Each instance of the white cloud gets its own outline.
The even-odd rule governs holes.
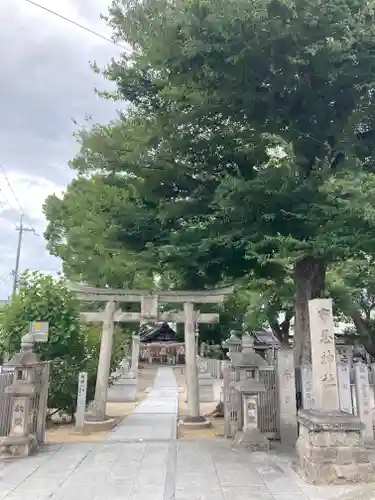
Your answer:
[[[62,186],[55,183],[43,177],[37,177],[31,176],[15,171],[11,171],[7,173],[8,183],[4,175],[0,177],[0,191],[1,189],[0,199],[3,203],[0,213],[5,215],[8,211],[13,210],[20,212],[20,207],[18,206],[17,199],[20,204],[23,211],[33,223],[34,227],[39,230],[45,228],[45,220],[42,207],[47,196],[54,193],[60,195],[63,191]]]
[[[9,180],[27,216],[25,222],[33,225],[39,234],[43,233],[46,224],[42,212],[42,206],[46,197],[53,192],[60,194],[74,175],[67,163],[77,151],[77,145],[73,136],[76,127],[72,121],[72,117],[82,124],[86,113],[92,116],[94,121],[105,122],[114,116],[115,108],[113,103],[99,99],[94,92],[95,87],[103,88],[109,83],[93,73],[89,66],[89,61],[96,60],[101,66],[120,53],[119,49],[112,44],[69,23],[23,0],[0,0],[0,45],[7,49],[0,51],[0,108],[2,115],[0,126],[0,161],[4,166]],[[16,230],[20,215],[20,210],[3,175],[0,170],[0,256],[0,299],[5,298],[11,289],[12,279],[9,275],[14,266],[18,234]],[[111,0],[36,0],[39,4],[75,21],[108,37],[112,34],[99,16],[106,13]],[[60,267],[60,263],[48,254],[43,238],[25,232],[22,246],[21,269],[30,268],[56,272]],[[11,208],[5,199],[10,201]]]

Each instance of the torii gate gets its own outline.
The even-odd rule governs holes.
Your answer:
[[[205,419],[200,416],[199,401],[199,390],[196,358],[195,327],[201,323],[215,323],[219,321],[219,314],[207,313],[201,313],[194,309],[194,304],[222,304],[226,298],[233,293],[233,287],[229,287],[215,290],[193,291],[162,291],[152,292],[148,290],[131,290],[103,289],[70,284],[70,290],[76,292],[78,300],[89,302],[106,302],[105,310],[98,312],[86,312],[81,314],[82,320],[86,322],[102,322],[103,326],[94,403],[95,421],[104,421],[106,418],[105,414],[114,329],[114,324],[118,322],[139,323],[163,321],[167,322],[184,323],[188,403],[189,415],[187,419],[191,422],[198,422]],[[141,303],[141,312],[124,312],[116,306],[119,302],[136,303]],[[183,304],[183,310],[176,312],[158,312],[159,303]]]

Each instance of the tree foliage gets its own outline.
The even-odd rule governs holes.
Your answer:
[[[353,324],[348,333],[354,333],[358,339],[365,343],[366,347],[371,354],[375,355],[375,270],[372,256],[358,260],[349,260],[337,265],[329,272],[328,276],[331,293],[341,314],[341,318]]]
[[[49,321],[49,337],[47,343],[37,345],[36,350],[40,355],[42,361],[51,361],[51,375],[48,402],[48,407],[55,410],[64,410],[73,415],[76,403],[78,374],[81,371],[88,371],[88,398],[92,398],[96,375],[98,347],[87,342],[86,329],[80,324],[79,315],[80,310],[78,300],[67,290],[64,280],[60,278],[56,279],[38,272],[27,272],[21,276],[19,293],[15,296],[11,303],[5,306],[2,312],[1,331],[1,340],[11,356],[20,349],[20,342],[22,337],[27,334],[30,321]]]
[[[103,265],[105,282],[118,274],[119,263],[129,255],[131,263],[177,274],[185,287],[208,287],[239,279],[249,274],[272,296],[272,284],[293,276],[296,295],[296,362],[309,361],[307,300],[325,295],[325,274],[328,263],[373,253],[375,176],[373,166],[374,106],[375,28],[373,4],[363,0],[284,0],[169,0],[115,1],[108,19],[118,40],[129,43],[134,52],[111,62],[102,74],[116,84],[116,96],[129,104],[118,121],[80,132],[81,151],[71,164],[81,177],[69,189],[63,200],[48,198],[45,210],[50,223],[46,235],[55,254],[62,256],[67,267],[94,283],[96,267]],[[106,269],[106,259],[111,259],[114,268]]]

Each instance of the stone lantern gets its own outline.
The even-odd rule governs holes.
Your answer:
[[[241,341],[236,334],[232,331],[230,337],[224,341],[222,343],[222,347],[227,349],[229,350],[228,354],[227,354],[230,359],[232,358],[232,354],[240,351],[241,349]]]
[[[242,352],[236,352],[232,354],[232,363],[237,373],[237,380],[246,380],[252,378],[259,381],[259,369],[268,367],[267,362],[260,355],[255,352],[254,345],[254,341],[252,337],[246,335],[246,341],[244,336],[242,345],[243,347]]]
[[[11,416],[11,428],[8,436],[0,439],[0,457],[4,458],[25,457],[31,454],[37,447],[37,441],[36,437],[32,432],[32,400],[36,391],[36,368],[41,365],[38,357],[33,351],[33,347],[35,343],[42,343],[48,341],[48,322],[42,322],[36,321],[29,324],[29,332],[21,340],[21,351],[15,354],[10,361],[6,364],[6,368],[13,371],[13,380],[11,385],[6,388],[6,392],[10,397],[11,401],[10,406]]]
[[[6,366],[13,370],[13,380],[11,385],[6,388],[6,392],[11,398],[11,426],[9,435],[3,438],[0,444],[0,454],[3,458],[26,457],[36,450],[37,446],[37,438],[31,433],[32,415],[32,400],[35,393],[36,378],[36,367],[39,363],[38,357],[23,344],[23,350],[12,358]]]
[[[247,425],[245,422],[249,420],[247,415],[248,411],[246,404],[251,402],[253,408],[255,404],[256,413],[258,414],[259,400],[259,394],[266,392],[265,386],[259,382],[259,372],[260,368],[265,368],[269,366],[264,359],[254,351],[254,339],[248,335],[243,343],[243,348],[242,352],[233,353],[232,358],[232,363],[236,373],[237,385],[236,383],[237,397],[237,430],[244,433]],[[263,438],[258,441],[264,444]],[[254,431],[251,435],[255,436]],[[256,427],[258,428],[256,418]],[[252,422],[252,429],[254,426]]]

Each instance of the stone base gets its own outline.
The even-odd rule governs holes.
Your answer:
[[[136,401],[137,383],[137,379],[121,377],[111,386],[108,388],[107,395],[107,402],[132,402]]]
[[[196,417],[186,416],[184,419],[179,421],[179,426],[186,428],[195,429],[202,429],[211,427],[211,421],[202,416]]]
[[[83,434],[87,433],[104,431],[111,430],[117,425],[117,422],[112,418],[108,418],[110,417],[100,420],[94,420],[91,415],[87,415],[85,416]]]
[[[5,459],[24,458],[29,456],[36,451],[38,447],[36,437],[31,434],[27,436],[8,436],[0,439],[0,458]]]
[[[270,446],[269,441],[266,436],[259,431],[258,428],[250,428],[245,431],[240,431],[236,433],[235,440],[235,444],[239,445],[247,450],[255,452],[260,451],[269,451]]]
[[[340,411],[326,412],[315,410],[300,410],[297,419],[300,424],[300,433],[296,445],[297,456],[295,466],[296,471],[305,482],[313,484],[340,484],[366,482],[371,482],[375,480],[375,464],[370,463],[367,452],[363,446],[363,441],[361,433],[362,425],[358,417]]]

